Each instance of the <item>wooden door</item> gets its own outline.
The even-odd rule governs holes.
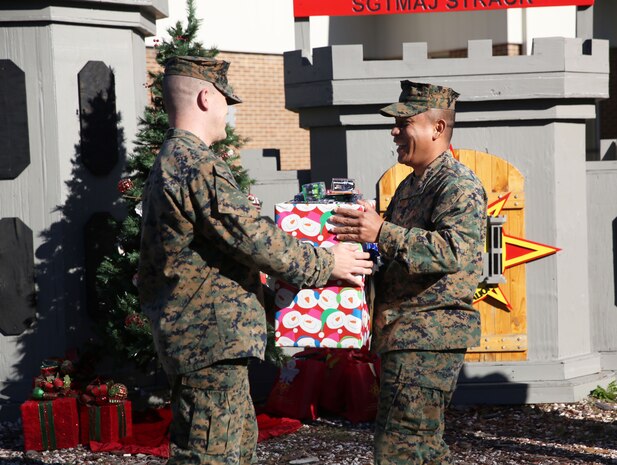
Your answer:
[[[479,300],[473,304],[481,312],[482,326],[482,337],[480,346],[471,348],[466,355],[466,361],[502,361],[525,360],[527,356],[526,299],[526,278],[524,265],[504,269],[505,284],[486,286],[478,291],[476,296]],[[524,210],[525,204],[523,175],[515,167],[497,156],[472,150],[457,149],[453,151],[455,157],[475,172],[483,184],[487,193],[489,206],[493,205],[493,212],[499,204],[500,215],[505,217],[503,232],[511,236],[522,237],[524,233]],[[378,183],[378,194],[377,207],[380,213],[384,213],[399,183],[414,170],[398,163],[383,174]]]

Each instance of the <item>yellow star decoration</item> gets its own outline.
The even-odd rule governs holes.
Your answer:
[[[508,235],[502,229],[502,272],[504,272],[509,268],[526,263],[554,254],[561,249],[547,245]],[[481,284],[477,289],[474,295],[474,304],[490,297],[505,306],[508,310],[512,309],[511,305],[507,298],[498,285],[491,285]],[[487,215],[495,217],[499,216],[511,193],[507,193],[503,198],[499,199],[487,206]]]

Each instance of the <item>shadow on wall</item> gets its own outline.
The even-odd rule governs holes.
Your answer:
[[[60,158],[70,156],[72,167],[70,178],[66,182],[66,199],[64,204],[55,207],[52,217],[56,220],[48,228],[40,232],[41,244],[35,251],[36,262],[35,271],[37,290],[37,314],[33,325],[16,338],[15,354],[10,372],[14,375],[8,380],[0,395],[9,398],[9,408],[1,410],[1,418],[16,418],[19,413],[17,407],[32,393],[32,379],[39,374],[42,360],[52,357],[66,357],[83,345],[91,338],[93,322],[86,310],[87,294],[86,285],[93,282],[97,256],[102,257],[104,245],[114,246],[114,241],[108,237],[106,242],[97,237],[94,254],[86,261],[85,243],[93,240],[84,237],[84,232],[92,217],[97,218],[98,212],[113,212],[118,216],[122,215],[117,187],[126,159],[124,132],[120,125],[121,115],[116,112],[112,88],[89,99],[86,112],[81,101],[81,141],[75,144],[74,154],[60,154]],[[101,158],[110,156],[104,149],[114,146],[116,151],[111,155],[113,163]]]
[[[604,161],[617,160],[617,143],[613,141],[610,144],[605,150],[603,150],[602,156],[602,160]]]

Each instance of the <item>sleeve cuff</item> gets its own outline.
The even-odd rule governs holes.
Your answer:
[[[381,227],[378,239],[379,252],[386,257],[392,259],[397,253],[399,248],[400,240],[406,229],[396,225],[387,221],[384,221]]]
[[[324,287],[329,279],[331,275],[334,268],[334,256],[331,252],[324,248],[315,247],[315,252],[317,256],[317,261],[316,278],[314,287]]]

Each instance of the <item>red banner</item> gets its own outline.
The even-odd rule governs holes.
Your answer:
[[[513,8],[559,6],[592,6],[595,0],[294,0],[294,16],[297,18],[315,16],[349,16],[395,14],[485,10],[491,10]]]

